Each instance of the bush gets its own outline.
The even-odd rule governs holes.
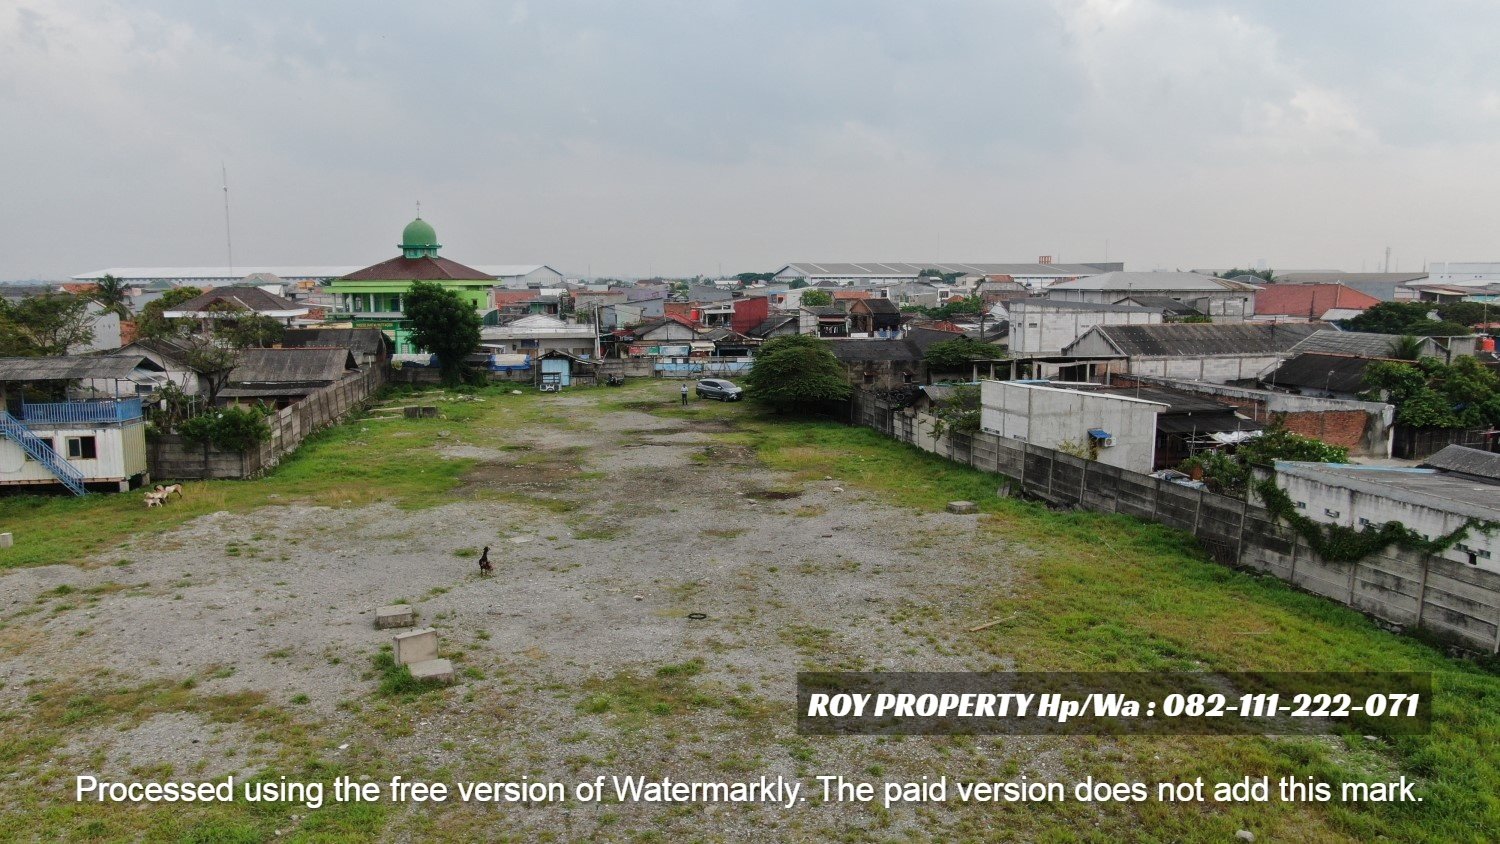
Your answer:
[[[224,450],[242,453],[270,439],[271,431],[266,421],[266,412],[260,409],[227,407],[220,410],[192,418],[179,425],[178,432],[191,443],[210,444]]]

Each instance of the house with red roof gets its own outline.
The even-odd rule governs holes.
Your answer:
[[[1254,302],[1254,319],[1259,320],[1290,321],[1333,321],[1352,318],[1367,309],[1380,303],[1380,299],[1338,283],[1318,283],[1306,284],[1274,283],[1263,286],[1257,293]]]

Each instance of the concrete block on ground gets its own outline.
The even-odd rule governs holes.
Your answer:
[[[7,548],[13,546],[13,535],[9,532],[0,533],[0,548]]]
[[[949,513],[964,514],[978,513],[978,506],[974,502],[968,501],[954,501],[947,504],[947,509]]]
[[[429,680],[445,683],[452,683],[455,679],[454,667],[449,659],[435,658],[410,664],[408,668],[413,678],[420,681]]]
[[[438,632],[430,627],[395,635],[393,640],[395,660],[397,664],[409,665],[420,662],[436,659],[438,655]]]
[[[403,408],[405,418],[437,418],[439,409],[435,406],[408,406]]]
[[[375,625],[377,629],[409,627],[414,624],[414,611],[412,607],[404,604],[381,607],[376,610]]]

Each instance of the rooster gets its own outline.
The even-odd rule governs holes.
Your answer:
[[[478,562],[479,568],[482,576],[492,574],[493,566],[489,559],[488,554],[491,546],[485,546]]]

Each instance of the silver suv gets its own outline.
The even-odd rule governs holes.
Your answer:
[[[696,391],[699,398],[712,398],[724,401],[737,401],[743,398],[743,389],[728,381],[721,379],[702,379],[697,382]]]

